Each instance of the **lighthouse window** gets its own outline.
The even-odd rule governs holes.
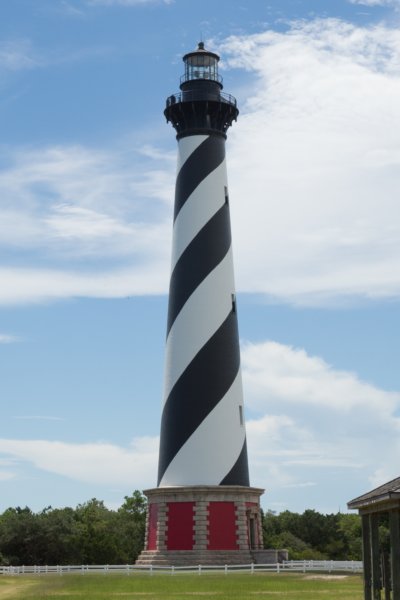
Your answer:
[[[235,294],[233,294],[231,295],[232,301],[232,309],[233,313],[236,313],[236,299]]]
[[[240,424],[242,427],[244,423],[243,418],[243,409],[242,405],[239,405],[239,416]]]
[[[227,204],[229,204],[229,197],[228,190],[227,186],[224,186],[225,202]]]

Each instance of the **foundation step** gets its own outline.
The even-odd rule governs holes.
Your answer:
[[[160,566],[191,566],[200,565],[204,566],[211,565],[239,565],[250,564],[255,561],[249,551],[219,551],[212,550],[208,551],[153,551],[143,551],[139,556],[135,565],[151,566],[149,565]]]

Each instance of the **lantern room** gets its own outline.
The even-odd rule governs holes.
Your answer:
[[[181,85],[189,82],[193,82],[199,80],[206,80],[218,83],[221,89],[222,87],[222,78],[218,73],[218,66],[219,56],[212,52],[207,51],[204,47],[204,43],[200,42],[196,51],[185,54],[183,60],[185,64],[185,72],[181,79]]]

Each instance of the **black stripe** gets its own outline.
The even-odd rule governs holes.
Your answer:
[[[176,264],[172,273],[170,283],[167,329],[167,334],[183,306],[197,287],[222,260],[229,250],[231,243],[231,237],[229,211],[229,206],[224,204],[193,239],[183,252]]]
[[[222,163],[225,157],[225,140],[220,136],[211,135],[197,147],[183,164],[178,174],[176,182],[175,195],[174,220],[175,220],[181,208],[192,193],[201,182],[205,178]]]
[[[247,444],[245,439],[242,449],[238,458],[236,462],[230,471],[221,482],[220,485],[235,485],[248,486],[250,485],[249,476],[248,465]]]
[[[237,375],[240,365],[238,330],[236,314],[231,312],[220,327],[197,354],[173,387],[164,407],[161,424],[161,434],[159,458],[159,484],[169,464],[180,449],[202,422],[229,390]]]

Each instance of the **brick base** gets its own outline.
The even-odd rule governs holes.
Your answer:
[[[263,549],[262,530],[259,499],[264,490],[257,488],[238,486],[184,486],[149,489],[144,492],[148,499],[148,511],[146,525],[145,549],[138,558],[136,564],[145,565],[156,564],[165,565],[230,564],[247,564],[254,561],[250,551]]]

